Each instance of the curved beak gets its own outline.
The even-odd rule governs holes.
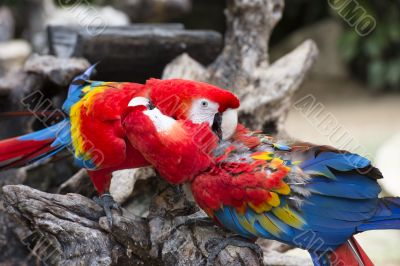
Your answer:
[[[223,140],[226,140],[232,137],[235,133],[237,128],[238,122],[238,109],[227,109],[226,111],[222,113],[222,121],[221,125],[222,137]]]
[[[224,112],[215,114],[212,126],[212,129],[218,137],[222,140],[226,140],[232,137],[236,131],[237,126],[238,122],[238,110],[236,109],[228,109]]]

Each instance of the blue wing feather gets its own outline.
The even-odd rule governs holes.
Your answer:
[[[357,232],[361,232],[369,230],[395,229],[400,229],[400,198],[395,198],[390,197],[384,198],[379,199],[379,206],[374,216],[364,223],[357,228]]]
[[[301,210],[305,213],[309,213],[313,215],[325,217],[333,219],[338,219],[346,221],[364,221],[371,218],[374,214],[376,210],[374,209],[368,212],[351,212],[333,209],[332,208],[327,211],[322,211],[320,206],[315,205],[304,205]]]
[[[329,211],[330,209],[348,212],[350,213],[353,212],[368,212],[376,210],[377,205],[378,201],[377,199],[366,199],[360,200],[354,199],[350,199],[335,197],[333,197],[313,194],[304,201],[304,205],[308,205],[320,207],[321,211]]]
[[[365,230],[395,228],[400,228],[400,200],[396,199],[385,202],[377,197],[381,190],[375,179],[353,170],[362,169],[371,166],[370,161],[363,157],[355,154],[321,150],[317,148],[307,151],[305,155],[306,158],[299,166],[304,172],[310,174],[310,177],[301,182],[294,180],[288,183],[293,189],[290,195],[286,196],[280,195],[281,206],[286,206],[297,209],[292,212],[305,221],[299,228],[289,220],[285,223],[285,219],[293,219],[294,215],[286,217],[286,213],[275,213],[274,210],[259,214],[248,208],[244,214],[238,213],[235,208],[226,206],[215,213],[218,220],[227,228],[248,238],[262,237],[276,240],[302,248],[314,250],[319,252],[329,249],[334,249],[343,243],[354,234]],[[295,191],[295,185],[302,189]],[[282,146],[275,149],[286,150]],[[296,199],[300,201],[292,205]],[[314,242],[310,243],[310,235]],[[302,194],[298,191],[307,191]],[[294,193],[297,197],[292,197]]]
[[[381,190],[381,189],[377,182],[371,179],[364,176],[353,174],[352,175],[336,174],[335,176],[335,180],[324,178],[322,177],[312,178],[307,185],[307,189],[314,193],[329,196],[340,197],[354,199],[377,198]]]
[[[320,152],[317,156],[313,156],[309,158],[304,161],[300,165],[304,172],[309,174],[322,175],[334,179],[335,175],[331,169],[342,171],[349,171],[364,168],[370,166],[370,161],[363,157],[356,154],[347,153],[329,152]]]

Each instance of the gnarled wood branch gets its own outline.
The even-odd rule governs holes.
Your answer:
[[[214,239],[223,239],[228,234],[212,225],[207,226],[185,225],[185,221],[194,217],[204,216],[203,212],[197,212],[198,209],[181,196],[177,195],[173,188],[161,182],[157,194],[152,202],[148,218],[138,217],[124,210],[123,215],[114,212],[114,221],[111,229],[102,209],[93,201],[78,194],[70,194],[62,195],[45,193],[22,185],[11,185],[3,187],[3,196],[7,212],[30,228],[31,235],[39,234],[41,242],[33,243],[41,246],[45,244],[47,248],[42,251],[41,257],[52,264],[75,265],[205,265],[208,254],[213,251],[209,244]],[[219,253],[214,265],[240,265],[242,261],[247,265],[260,265],[258,258],[255,253],[247,248],[235,247],[228,247]]]

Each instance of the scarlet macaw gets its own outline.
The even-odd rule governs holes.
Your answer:
[[[212,125],[214,121],[214,115],[226,112],[230,114],[238,107],[239,101],[235,95],[229,92],[205,83],[181,80],[164,80],[150,79],[145,84],[90,81],[89,78],[95,66],[91,66],[83,75],[76,77],[70,86],[67,98],[62,108],[66,115],[64,120],[48,128],[22,136],[0,141],[0,169],[5,169],[19,167],[48,158],[62,150],[67,148],[72,151],[76,162],[80,167],[86,168],[93,183],[101,197],[100,203],[104,208],[110,221],[111,213],[110,209],[116,207],[115,203],[108,193],[111,179],[112,172],[117,170],[141,167],[149,165],[146,159],[127,140],[123,117],[130,101],[137,96],[149,97],[156,106],[165,113],[172,117],[191,120],[195,123],[201,123],[206,122]],[[208,110],[204,105],[209,106],[210,112],[204,112]]]
[[[294,143],[290,145],[275,141],[267,135],[251,131],[239,124],[232,139],[217,141],[209,127],[175,120],[162,114],[158,109],[148,110],[145,98],[134,102],[127,112],[125,121],[129,124],[127,136],[148,161],[153,164],[166,180],[175,183],[190,182],[194,199],[203,210],[220,225],[248,239],[266,238],[280,241],[309,251],[315,265],[373,265],[370,260],[352,236],[368,230],[393,229],[400,229],[400,198],[378,198],[381,188],[377,182],[382,176],[379,170],[371,165],[370,161],[359,155],[326,146],[317,146],[306,143]],[[200,141],[192,135],[209,136]]]

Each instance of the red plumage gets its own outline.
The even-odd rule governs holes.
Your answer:
[[[280,185],[282,178],[276,179],[278,180],[266,181],[267,177],[265,173],[250,171],[248,169],[244,169],[244,171],[232,177],[233,173],[225,170],[213,171],[199,175],[193,180],[192,186],[192,193],[200,207],[207,210],[218,210],[222,205],[233,206],[237,208],[242,208],[244,204],[250,203],[255,205],[259,205],[269,200],[271,197],[270,191]]]
[[[239,107],[240,103],[238,98],[230,92],[210,84],[177,79],[165,80],[151,79],[146,82],[146,88],[150,89],[150,98],[157,108],[165,115],[179,119],[187,119],[188,115],[188,111],[192,100],[198,98],[206,98],[219,104],[219,112],[223,112],[229,108],[235,109]]]
[[[147,161],[131,144],[134,144],[134,137],[130,137],[130,143],[127,140],[127,133],[129,133],[129,121],[125,121],[123,116],[127,111],[127,107],[129,102],[132,98],[141,96],[149,97],[153,104],[173,117],[188,118],[188,112],[192,100],[198,98],[206,98],[217,102],[221,111],[223,111],[227,108],[237,108],[239,104],[237,97],[232,93],[206,83],[182,80],[164,80],[151,79],[145,85],[133,83],[107,83],[99,85],[107,87],[107,90],[94,96],[93,101],[88,108],[82,110],[81,115],[82,120],[81,129],[82,135],[87,139],[85,149],[94,149],[101,152],[101,157],[98,157],[96,164],[100,164],[99,170],[88,172],[97,189],[100,194],[108,190],[111,178],[111,173],[114,171],[129,168],[135,168],[145,166],[149,164]],[[180,178],[175,174],[173,179],[177,182]],[[190,124],[185,124],[186,131],[190,129]],[[170,162],[169,167],[173,168],[173,162]],[[197,138],[204,137],[198,135]],[[205,163],[200,160],[200,164]]]
[[[17,137],[0,141],[0,168],[6,169],[15,167],[19,167],[24,165],[31,160],[37,156],[41,154],[49,152],[53,149],[50,145],[54,140],[53,138],[49,139],[41,140],[22,140]]]
[[[343,244],[330,254],[329,259],[331,265],[360,266],[360,259],[364,266],[375,266],[371,260],[353,236],[349,241]],[[350,243],[352,246],[351,248]]]
[[[152,122],[149,117],[143,114],[144,106],[139,106],[130,108],[124,118],[123,126],[126,130],[128,139],[133,146],[139,150],[146,160],[158,169],[161,175],[169,182],[175,184],[182,183],[190,180],[198,173],[207,169],[213,160],[209,153],[216,147],[217,140],[216,136],[212,133],[207,124],[194,124],[189,121],[179,121],[167,132],[159,133]],[[193,132],[199,132],[200,134],[196,136]]]
[[[151,79],[146,84],[86,81],[81,80],[83,85],[74,89],[76,92],[80,93],[79,98],[68,103],[70,107],[68,112],[71,123],[71,143],[77,159],[83,166],[89,170],[89,174],[97,190],[101,194],[108,191],[113,171],[149,165],[148,161],[133,147],[127,137],[128,129],[123,127],[123,116],[126,112],[130,99],[141,96],[148,97],[159,108],[171,116],[187,119],[192,100],[200,98],[206,98],[219,104],[220,111],[230,108],[235,108],[239,106],[239,101],[234,94],[209,84],[192,81],[178,80],[163,80]],[[45,155],[51,156],[51,152],[56,151],[60,146],[50,146],[56,138],[56,133],[43,139],[21,140],[17,138],[0,141],[0,168],[13,167],[20,167]],[[197,135],[195,141],[204,145],[210,145],[201,139],[208,136]],[[206,159],[200,157],[198,167],[204,167]],[[191,124],[183,124],[184,130],[191,130]],[[181,177],[177,175],[170,179],[178,182]],[[40,134],[32,133],[35,138]],[[174,163],[170,162],[171,170]],[[201,148],[207,150],[207,146]],[[194,150],[188,152],[194,154]]]

